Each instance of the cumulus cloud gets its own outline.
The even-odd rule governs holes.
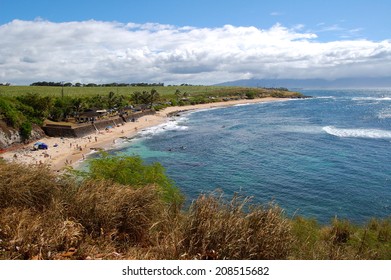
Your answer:
[[[227,25],[216,28],[199,28],[187,26],[182,27],[152,23],[143,24],[93,21],[55,23],[41,20],[27,21],[15,20],[0,27],[0,82],[10,82],[16,84],[28,84],[35,81],[108,82],[154,82],[208,84],[244,78],[325,78],[330,79],[355,76],[390,76],[391,52],[391,42],[387,40],[379,42],[364,40],[348,40],[328,42],[318,42],[316,33],[302,32],[302,26],[290,29],[278,24],[268,29]]]

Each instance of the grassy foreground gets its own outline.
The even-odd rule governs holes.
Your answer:
[[[345,221],[335,220],[328,226],[319,226],[316,221],[303,218],[289,219],[284,216],[284,212],[276,205],[253,205],[249,199],[236,196],[229,201],[223,199],[221,194],[202,195],[185,210],[180,203],[170,203],[162,199],[157,184],[149,184],[136,188],[103,178],[78,178],[69,174],[65,175],[54,174],[44,166],[28,166],[0,162],[0,247],[0,259],[214,259],[391,259],[391,220],[372,220],[363,226],[357,226]]]

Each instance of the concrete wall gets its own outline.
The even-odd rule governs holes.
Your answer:
[[[97,121],[93,124],[90,123],[80,124],[76,126],[71,126],[52,124],[48,124],[43,127],[44,132],[51,137],[59,137],[70,138],[83,137],[94,133],[98,130],[103,130],[110,126],[115,127],[116,125],[120,125],[124,123],[124,119],[120,117],[107,120],[101,120]],[[131,115],[126,118],[126,121],[130,121],[134,118],[135,119],[148,115],[154,114],[154,112],[148,111],[143,112],[139,112]]]

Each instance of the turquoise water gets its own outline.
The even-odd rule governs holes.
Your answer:
[[[311,99],[293,100],[245,105],[186,113],[168,123],[143,131],[134,139],[128,143],[122,143],[113,153],[141,155],[148,162],[157,161],[162,163],[168,174],[178,185],[189,201],[196,198],[201,193],[221,189],[229,196],[236,192],[253,197],[254,202],[275,202],[287,211],[288,215],[301,215],[315,218],[322,223],[328,222],[334,217],[347,218],[355,222],[362,223],[373,217],[387,217],[391,215],[391,90],[305,90],[303,94],[315,96]]]

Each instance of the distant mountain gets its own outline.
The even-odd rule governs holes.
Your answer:
[[[221,83],[215,85],[233,86],[256,87],[273,87],[275,88],[282,87],[290,89],[296,88],[378,88],[391,87],[391,77],[383,77],[379,78],[343,78],[334,80],[316,79],[249,79],[232,81]]]

